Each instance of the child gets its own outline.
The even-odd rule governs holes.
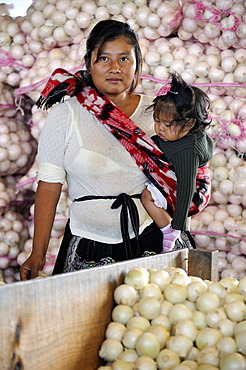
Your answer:
[[[213,142],[209,136],[205,133],[205,129],[209,126],[208,111],[210,104],[208,96],[200,89],[187,84],[180,76],[175,73],[171,75],[171,82],[161,88],[155,99],[153,104],[147,109],[153,109],[153,113],[156,135],[151,138],[163,152],[163,159],[169,168],[167,172],[174,187],[170,191],[170,185],[164,192],[160,192],[153,184],[148,182],[142,194],[141,200],[145,208],[163,234],[163,252],[170,251],[174,248],[176,239],[179,238],[181,232],[187,230],[187,217],[188,217],[200,212],[208,203],[210,195],[210,182],[207,163],[211,159],[213,152]]]

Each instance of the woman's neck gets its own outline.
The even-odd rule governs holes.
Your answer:
[[[113,103],[129,117],[133,114],[139,104],[140,96],[136,94],[130,94],[126,93],[124,97],[120,96],[107,97],[113,102]]]

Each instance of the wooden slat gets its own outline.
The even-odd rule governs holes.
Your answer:
[[[111,320],[111,314],[113,306],[113,292],[116,287],[123,282],[125,274],[133,267],[139,266],[160,269],[171,266],[180,267],[187,271],[188,249],[113,264],[107,266],[28,281],[9,284],[0,287],[0,343],[1,347],[0,356],[0,370],[17,369],[34,370],[59,370],[63,369],[70,370],[96,370],[100,363],[98,355],[100,346],[105,336],[106,327]]]
[[[188,262],[188,273],[189,275],[198,276],[205,280],[218,281],[219,274],[218,271],[218,251],[209,251],[202,249],[194,249],[189,251]]]

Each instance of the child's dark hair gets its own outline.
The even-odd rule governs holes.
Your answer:
[[[158,118],[161,113],[169,114],[175,118],[170,122],[170,126],[176,126],[180,127],[180,133],[186,128],[190,126],[189,132],[203,131],[210,125],[211,121],[208,117],[210,104],[209,98],[205,92],[198,88],[190,85],[185,82],[180,75],[179,76],[176,72],[171,74],[170,83],[170,90],[164,95],[157,96],[150,108],[154,110],[154,118]]]
[[[136,62],[136,77],[133,82],[130,88],[130,92],[133,92],[137,85],[140,79],[142,68],[142,62],[143,64],[141,49],[138,41],[138,37],[134,30],[126,23],[119,21],[110,19],[108,20],[103,20],[98,22],[91,31],[87,40],[86,45],[86,53],[84,57],[86,66],[88,72],[90,68],[91,58],[93,50],[98,49],[96,62],[98,61],[101,53],[102,48],[105,42],[115,40],[123,36],[126,38],[130,45],[134,47]]]

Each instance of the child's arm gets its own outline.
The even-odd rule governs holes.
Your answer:
[[[175,241],[180,235],[180,230],[176,230],[171,227],[171,222],[172,218],[165,209],[157,206],[154,202],[151,192],[146,188],[145,188],[142,193],[141,201],[146,210],[150,216],[163,233],[163,252],[172,251],[175,246]],[[163,197],[162,195],[161,193],[161,197]]]

